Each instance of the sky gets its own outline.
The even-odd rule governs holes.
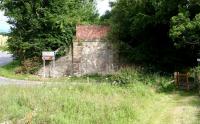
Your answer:
[[[0,32],[8,32],[10,29],[10,25],[6,22],[8,19],[8,18],[4,16],[4,12],[2,11],[0,11]]]
[[[103,15],[107,10],[111,10],[111,8],[109,6],[109,2],[111,1],[115,1],[113,0],[97,0],[97,8],[100,15]],[[4,16],[4,12],[2,11],[0,11],[0,32],[9,32],[10,28],[10,25],[6,22],[8,19],[8,18]]]
[[[103,15],[107,10],[111,10],[110,5],[109,7],[109,3],[110,1],[114,1],[114,0],[97,0],[97,8],[99,12],[100,15]]]

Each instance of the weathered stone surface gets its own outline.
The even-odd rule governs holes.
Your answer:
[[[79,70],[81,74],[81,75],[90,74],[98,73],[102,74],[106,74],[111,72],[112,71],[113,71],[112,65],[114,64],[113,61],[114,61],[113,52],[114,52],[111,47],[112,45],[108,42],[99,42],[93,41],[95,42],[88,41],[90,42],[85,41],[81,43],[83,47],[81,55],[82,55],[81,60],[79,66]],[[74,50],[75,52],[75,49]]]
[[[106,74],[111,73],[114,71],[118,61],[118,55],[116,51],[114,50],[113,45],[109,42],[107,42],[106,38],[109,28],[105,26],[91,26],[85,25],[87,26],[77,26],[77,29],[76,40],[73,44],[73,48],[71,50],[67,55],[56,60],[56,68],[54,74],[56,77],[68,75],[74,75],[78,76],[88,74],[95,74],[97,73],[102,74]],[[53,76],[52,71],[52,63],[47,66],[46,67],[46,72],[47,76]],[[43,76],[43,69],[42,67],[38,74]]]

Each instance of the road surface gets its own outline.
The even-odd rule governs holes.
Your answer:
[[[26,86],[38,86],[45,83],[42,82],[40,81],[34,81],[22,80],[12,79],[1,77],[0,78],[0,86],[5,85],[11,85]]]
[[[3,66],[13,61],[13,59],[12,54],[11,54],[7,52],[0,51],[0,66]]]

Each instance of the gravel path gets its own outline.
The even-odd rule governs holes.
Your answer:
[[[3,85],[13,85],[28,86],[35,86],[43,84],[43,82],[36,81],[32,81],[20,80],[12,79],[1,77],[0,78],[0,86]]]
[[[0,51],[0,66],[3,66],[13,61],[13,59],[12,54],[11,54],[7,52]]]

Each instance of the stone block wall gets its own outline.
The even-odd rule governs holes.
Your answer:
[[[116,64],[115,61],[116,57],[116,52],[113,47],[111,43],[107,41],[107,35],[109,31],[109,27],[108,26],[96,25],[78,25],[76,28],[76,39],[74,43],[73,44],[73,71],[74,75],[97,74],[95,73],[102,74],[107,74],[113,72],[114,68]]]
[[[74,42],[73,47],[73,71],[74,75],[78,75],[93,74],[107,74],[113,72],[115,64],[114,61],[115,52],[114,51],[111,43],[100,41],[102,42],[96,41],[85,41],[80,43],[78,42]]]
[[[117,59],[118,59],[116,50],[114,50],[112,43],[108,42],[106,38],[107,35],[109,30],[109,27],[105,26],[87,25],[78,25],[76,28],[76,39],[74,40],[72,48],[71,48],[69,53],[65,54],[67,55],[56,60],[56,63],[55,76],[60,77],[58,76],[72,75],[79,76],[89,74],[106,74],[111,73],[114,71],[117,64]],[[49,68],[50,70],[52,64],[50,64],[45,68],[47,68],[46,72],[50,77],[51,75]],[[41,74],[42,76],[43,70],[42,68],[39,72],[40,76]]]

